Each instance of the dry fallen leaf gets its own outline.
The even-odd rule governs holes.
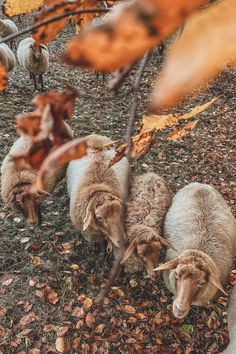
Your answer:
[[[8,73],[5,67],[1,64],[0,65],[0,92],[5,90],[7,86],[8,82]]]
[[[154,129],[158,131],[163,129],[167,127],[170,127],[179,123],[179,121],[183,120],[188,119],[202,112],[215,102],[217,98],[213,98],[213,99],[202,105],[197,106],[195,107],[190,111],[182,115],[178,114],[158,115],[153,115],[145,116],[142,121],[141,126],[141,131],[149,130],[150,129]]]
[[[89,312],[89,314],[88,312],[85,318],[85,321],[88,327],[92,328],[93,327],[95,323],[95,319],[94,314]]]
[[[58,296],[54,289],[51,288],[47,296],[48,299],[50,303],[54,304],[55,305],[58,301]]]
[[[236,31],[235,20],[236,4],[235,0],[224,0],[218,2],[207,8],[204,12],[194,15],[190,20],[186,29],[169,51],[163,66],[164,68],[160,76],[157,81],[153,97],[153,103],[154,107],[166,106],[174,103],[194,88],[198,87],[207,80],[212,78],[216,74],[224,68],[224,64],[231,58],[235,56],[236,50]]]
[[[62,337],[58,337],[56,340],[55,345],[56,349],[59,353],[63,353],[65,349],[65,347],[64,338]]]
[[[39,8],[44,5],[44,1],[42,0],[33,0],[35,1],[29,0],[4,0],[3,7],[3,11],[6,16],[11,16],[9,17],[20,15],[29,13]]]
[[[67,326],[62,326],[64,327],[59,327],[56,333],[57,337],[63,337],[67,332],[69,329],[69,327]]]
[[[112,71],[123,67],[133,62],[148,50],[155,46],[159,41],[163,39],[181,25],[189,14],[208,1],[202,0],[175,0],[175,3],[171,0],[148,0],[139,0],[134,2],[119,4],[107,18],[104,22],[97,26],[84,30],[81,34],[70,41],[66,49],[66,59],[68,63],[94,70],[103,71]]]
[[[125,312],[129,314],[135,314],[136,313],[136,309],[132,306],[128,305],[125,305]]]
[[[30,312],[30,313],[24,316],[20,319],[19,324],[20,326],[24,326],[30,323],[35,321],[36,320],[36,316],[34,312]]]
[[[198,122],[198,120],[196,120],[194,121],[189,123],[183,126],[183,128],[179,129],[176,130],[171,133],[167,138],[167,140],[175,140],[184,136],[188,134],[194,129]]]

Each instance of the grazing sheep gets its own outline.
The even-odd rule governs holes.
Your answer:
[[[0,37],[4,38],[10,35],[18,32],[18,29],[14,22],[12,20],[6,19],[4,20],[0,19]],[[10,41],[11,47],[11,49],[13,49],[13,45],[14,41],[12,40]]]
[[[171,193],[167,184],[163,178],[154,173],[146,173],[146,174],[134,177],[133,180],[130,192],[129,201],[132,205],[128,205],[125,223],[125,230],[127,239],[130,244],[125,253],[122,260],[123,264],[125,261],[125,271],[129,273],[134,273],[141,270],[145,267],[147,270],[149,277],[154,280],[159,273],[153,271],[153,268],[157,267],[159,262],[160,253],[162,246],[167,247],[172,247],[168,241],[161,237],[164,217],[171,202]]]
[[[128,159],[124,158],[121,161],[109,168],[109,161],[113,158],[115,153],[114,149],[100,151],[104,145],[112,141],[106,137],[94,134],[90,135],[86,138],[89,149],[88,155],[79,160],[70,161],[67,172],[68,187],[68,191],[70,198],[70,214],[72,222],[88,241],[94,241],[101,240],[104,234],[111,240],[115,247],[114,251],[116,257],[119,252],[124,250],[125,236],[121,216],[122,205],[121,198],[124,191],[125,174],[129,169]],[[95,154],[93,150],[99,150]]]
[[[235,354],[236,350],[236,284],[233,289],[231,294],[227,312],[228,324],[230,341],[229,345],[227,347],[221,354]]]
[[[39,82],[41,83],[41,87],[43,90],[43,74],[47,73],[49,66],[49,54],[48,50],[46,46],[42,44],[37,44],[35,40],[31,37],[27,37],[19,43],[17,51],[17,55],[19,62],[23,67],[26,70],[30,73],[30,77],[33,79],[35,89],[37,89],[36,76],[39,76]]]
[[[8,71],[12,70],[14,67],[16,63],[16,59],[14,54],[10,48],[4,43],[1,43],[0,46],[0,63],[4,65],[7,70]]]
[[[41,222],[40,203],[45,199],[46,193],[41,193],[35,194],[30,191],[30,189],[36,178],[37,172],[32,169],[17,170],[14,163],[11,158],[12,156],[23,155],[30,149],[32,143],[24,137],[20,137],[13,145],[9,152],[4,159],[1,168],[1,189],[2,197],[6,207],[10,207],[14,211],[18,211],[22,213],[25,218],[28,225],[32,227],[36,226]],[[60,166],[53,170],[50,170],[46,176],[45,181],[45,191],[48,193],[52,193],[59,181],[65,176],[66,170],[65,166]],[[72,139],[73,134],[69,126],[64,123]]]
[[[168,250],[166,259],[169,261],[155,270],[167,270],[164,274],[164,278],[167,288],[174,293],[175,297],[173,304],[173,313],[178,318],[183,318],[188,314],[191,304],[199,306],[203,306],[209,301],[213,299],[218,289],[225,293],[222,285],[227,281],[233,262],[236,250],[236,222],[229,208],[220,193],[211,186],[198,183],[191,183],[180,190],[173,199],[172,205],[167,213],[164,225],[164,235],[177,250],[177,256],[172,250]]]

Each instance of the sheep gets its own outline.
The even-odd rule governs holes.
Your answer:
[[[235,354],[236,348],[236,284],[233,289],[231,294],[227,312],[228,313],[227,315],[229,332],[230,342],[226,349],[220,354]]]
[[[47,73],[49,66],[49,54],[48,50],[46,46],[42,44],[37,44],[35,40],[31,37],[27,37],[20,42],[17,51],[17,55],[19,62],[23,67],[26,70],[30,73],[30,78],[32,78],[34,83],[34,88],[37,89],[36,78],[37,74],[39,77],[39,81],[41,84],[42,91],[44,89],[43,82],[43,74]]]
[[[164,270],[164,280],[167,287],[174,294],[175,298],[173,304],[173,313],[178,318],[183,318],[188,314],[191,305],[203,306],[214,298],[218,289],[225,293],[222,284],[225,284],[231,269],[236,250],[236,222],[229,208],[220,193],[212,186],[199,183],[191,183],[178,191],[174,197],[171,207],[167,213],[164,225],[164,235],[177,250],[177,257],[171,249],[167,251],[166,259],[169,261],[154,270]]]
[[[38,193],[36,194],[31,191],[31,187],[35,180],[37,175],[36,171],[32,169],[17,170],[13,161],[12,160],[12,156],[26,154],[29,150],[32,144],[27,138],[23,136],[17,139],[4,159],[1,168],[1,188],[2,198],[6,208],[11,208],[14,212],[18,211],[22,213],[26,220],[26,222],[30,227],[34,227],[40,224],[41,220],[40,203],[45,199],[46,195],[52,193],[59,181],[65,176],[66,170],[65,166],[60,166],[48,172],[45,179],[45,193]],[[71,138],[74,136],[69,126],[64,122],[67,130]]]
[[[0,20],[0,37],[4,38],[12,34],[17,33],[18,33],[18,29],[14,22],[12,20],[6,19],[5,20],[1,19]],[[11,49],[13,49],[13,45],[14,41],[12,40],[11,39],[10,46],[11,44]]]
[[[125,231],[127,239],[130,244],[123,257],[121,263],[125,263],[125,271],[128,273],[134,273],[143,269],[143,267],[147,268],[148,275],[153,281],[159,273],[153,272],[153,268],[157,267],[159,262],[160,253],[162,246],[167,247],[172,247],[168,241],[161,237],[164,217],[169,206],[170,206],[172,194],[165,180],[157,174],[153,173],[146,173],[146,174],[134,177],[130,191],[128,203],[132,203],[128,206],[125,221]],[[131,254],[134,256],[130,258]]]
[[[7,71],[9,71],[13,69],[16,63],[16,59],[14,54],[10,48],[4,43],[1,43],[0,46],[0,63],[6,67]]]
[[[88,155],[79,160],[70,161],[67,172],[67,179],[68,193],[70,197],[70,216],[73,224],[89,242],[101,241],[104,235],[109,238],[115,247],[114,252],[115,257],[119,257],[125,248],[125,237],[123,225],[121,220],[122,206],[121,198],[125,188],[125,176],[129,171],[129,163],[125,157],[119,162],[109,168],[109,161],[113,158],[115,153],[114,149],[102,150],[105,144],[109,144],[111,140],[104,136],[93,134],[86,137],[87,144],[89,148]],[[93,153],[94,149],[98,152]]]

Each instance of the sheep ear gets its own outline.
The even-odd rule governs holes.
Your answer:
[[[135,252],[137,245],[135,240],[134,239],[126,250],[120,263],[122,264]]]
[[[210,282],[216,287],[220,290],[226,295],[227,295],[227,294],[224,289],[220,282],[220,280],[218,276],[211,274],[210,274],[209,278],[209,282]]]
[[[174,259],[170,261],[165,263],[154,269],[154,271],[168,270],[175,269],[179,263],[179,259],[177,258],[175,259]]]
[[[92,212],[91,208],[92,200],[89,201],[91,202],[89,202],[86,210],[86,214],[84,219],[83,222],[84,223],[83,226],[83,231],[85,231],[88,227],[91,222],[92,218]]]
[[[175,252],[176,250],[168,240],[160,236],[158,236],[158,238],[161,244],[166,247],[169,248],[173,249]]]

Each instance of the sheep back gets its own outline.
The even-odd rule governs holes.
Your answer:
[[[198,250],[206,254],[214,261],[218,268],[221,282],[224,284],[228,276],[233,263],[236,246],[236,223],[230,209],[219,192],[213,186],[197,183],[191,183],[177,192],[173,199],[171,207],[167,213],[164,225],[164,235],[171,243],[177,251],[177,253],[170,249],[167,250],[166,261],[171,260],[179,256],[185,251],[190,249],[194,250]],[[164,278],[167,282],[169,271],[164,271]]]
[[[4,19],[6,20],[0,20],[0,36],[5,37],[14,33],[17,33],[18,31],[17,27],[13,21],[8,19]]]
[[[6,68],[9,71],[13,69],[16,63],[16,59],[14,54],[12,50],[4,43],[1,43],[0,46],[0,61]]]

